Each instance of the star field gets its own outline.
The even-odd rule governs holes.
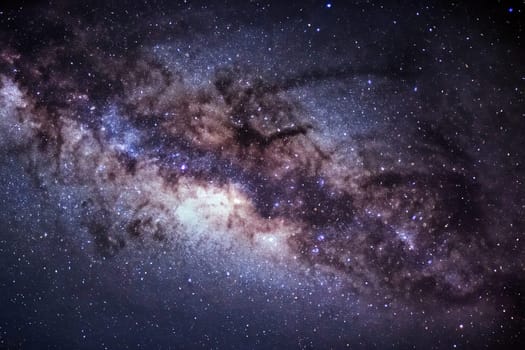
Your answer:
[[[450,4],[426,1],[403,3],[306,1],[302,3],[254,2],[155,1],[70,4],[57,2],[0,6],[0,258],[3,266],[0,282],[0,345],[7,348],[310,349],[508,349],[523,346],[524,311],[525,208],[524,76],[522,32],[523,2],[493,2],[485,8],[470,3]]]

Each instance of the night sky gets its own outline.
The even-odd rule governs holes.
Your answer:
[[[0,5],[0,349],[524,349],[525,333],[525,58],[523,31],[524,1],[332,1],[86,1],[12,2]]]

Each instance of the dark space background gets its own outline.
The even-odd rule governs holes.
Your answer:
[[[525,169],[525,79],[522,1],[451,2],[425,1],[184,1],[11,2],[0,5],[0,348],[17,349],[520,349],[524,347],[525,315]]]

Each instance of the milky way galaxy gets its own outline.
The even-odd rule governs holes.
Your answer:
[[[525,204],[524,76],[521,15],[523,4],[493,3],[487,10],[468,4],[442,6],[431,2],[412,2],[402,5],[308,1],[301,4],[260,3],[152,2],[73,5],[62,2],[0,6],[0,119],[1,177],[0,254],[2,262],[0,344],[8,348],[119,348],[294,349],[519,348],[523,341],[524,318]]]

